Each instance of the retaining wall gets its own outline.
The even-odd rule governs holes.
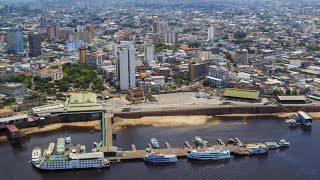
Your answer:
[[[113,117],[130,118],[139,118],[149,116],[179,116],[200,115],[212,115],[235,114],[266,114],[292,112],[296,112],[300,110],[307,112],[320,112],[320,106],[302,106],[298,105],[292,106],[239,106],[224,106],[222,105],[218,107],[206,107],[179,109],[164,109],[148,111],[143,111],[121,112],[115,112]]]

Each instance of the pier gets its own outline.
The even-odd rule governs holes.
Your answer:
[[[200,150],[205,150],[209,148],[219,149],[222,148],[230,151],[231,152],[238,149],[246,149],[243,147],[239,147],[239,145],[227,144],[229,145],[222,145],[218,144],[209,146],[197,147],[185,147],[181,148],[174,147],[174,148],[169,145],[169,143],[165,142],[166,148],[158,149],[152,149],[162,154],[174,154],[178,157],[185,157],[187,154],[189,150],[197,149]],[[123,156],[107,157],[106,158],[106,159],[112,162],[117,162],[125,160],[140,160],[146,155],[150,153],[145,150],[135,150],[137,149],[130,151],[124,151],[122,155]],[[187,144],[190,145],[188,141],[184,141],[186,142],[188,142],[184,144],[187,146]],[[254,145],[256,144],[255,142]],[[248,146],[250,145],[249,143]]]

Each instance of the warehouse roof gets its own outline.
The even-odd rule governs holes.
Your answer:
[[[260,92],[255,90],[236,89],[232,88],[227,88],[229,89],[226,89],[223,96],[226,97],[242,98],[245,99],[252,99],[257,100],[259,98]]]
[[[97,98],[96,94],[92,93],[83,94],[81,93],[74,93],[72,94],[71,94],[70,98],[67,99],[65,105],[65,109],[68,111],[101,111],[102,109],[102,105],[98,103],[97,102]]]
[[[278,96],[278,99],[281,101],[306,101],[306,100],[305,96]]]

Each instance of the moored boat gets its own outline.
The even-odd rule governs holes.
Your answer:
[[[290,142],[287,141],[283,139],[282,138],[279,142],[279,146],[282,147],[290,147]]]
[[[46,152],[47,157],[48,156],[52,155],[53,152],[55,147],[55,143],[51,142],[53,143],[50,143]]]
[[[151,138],[151,144],[153,148],[159,148],[159,144],[156,138]]]
[[[59,155],[64,153],[65,151],[65,139],[63,138],[58,138],[57,143],[57,154]]]
[[[280,147],[279,146],[277,143],[273,142],[265,142],[265,143],[267,147],[267,148],[271,149],[275,149]]]
[[[206,145],[206,141],[203,140],[200,136],[196,136],[195,139],[195,144],[198,146],[202,146]]]
[[[243,149],[234,150],[233,153],[234,155],[239,156],[249,156],[254,155],[267,154],[268,152],[268,148],[260,146],[256,147],[254,147]]]
[[[39,147],[35,147],[32,152],[32,161],[31,159],[32,164],[34,164],[38,163],[41,159],[41,154],[42,156],[41,152],[41,148]]]
[[[144,156],[143,160],[146,162],[155,163],[172,163],[177,162],[177,156],[172,154],[173,155],[169,155],[161,154],[157,152],[153,152],[151,153],[150,153],[145,156]]]
[[[188,151],[187,156],[188,159],[199,160],[217,160],[226,159],[230,158],[230,152],[229,150],[225,150],[221,148],[222,149],[216,149],[210,148],[206,150],[194,150]]]
[[[71,144],[72,140],[71,142],[71,137],[68,135],[66,135],[65,140],[65,144]]]

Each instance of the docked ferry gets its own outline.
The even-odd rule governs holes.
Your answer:
[[[110,164],[106,159],[105,161],[104,156],[103,152],[95,152],[93,153],[71,153],[68,155],[60,155],[46,156],[42,157],[41,161],[37,163],[34,163],[34,166],[42,170],[47,170],[51,171],[56,170],[80,169],[93,168],[101,168],[109,166]]]
[[[145,162],[156,163],[170,163],[177,162],[177,156],[175,155],[170,155],[160,154],[157,152],[153,152],[151,153],[146,155],[143,159]]]
[[[195,160],[212,160],[229,159],[230,157],[230,152],[229,150],[225,150],[221,148],[222,149],[214,149],[210,148],[206,150],[192,150],[188,152],[187,157],[187,158]]]
[[[268,152],[268,148],[263,146],[259,146],[255,147],[251,147],[247,149],[243,149],[235,150],[233,151],[234,155],[239,156],[247,156],[256,155],[267,154]]]

